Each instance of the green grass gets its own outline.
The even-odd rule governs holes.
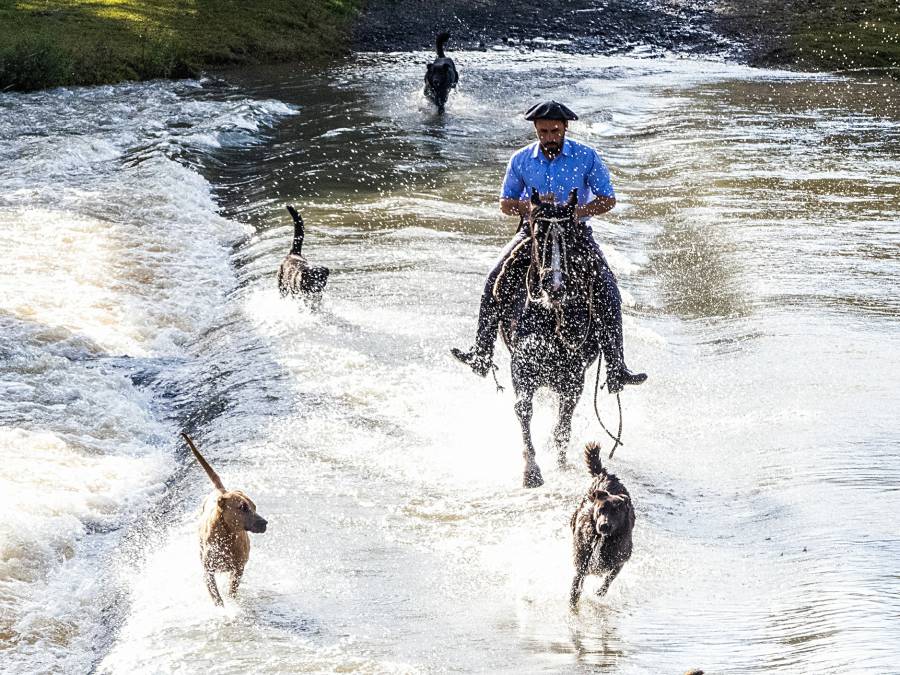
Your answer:
[[[883,69],[893,76],[900,77],[900,0],[791,0],[756,0],[751,2],[731,3],[741,15],[752,17],[770,50],[757,59],[761,65],[794,65],[805,69],[826,70]]]
[[[851,0],[838,0],[834,2],[816,2],[793,18],[790,46],[800,64],[835,70],[877,68],[900,69],[900,0],[870,0],[863,2]]]
[[[348,30],[362,4],[360,0],[25,0],[0,0],[0,90],[30,90],[63,85],[90,85],[130,80],[193,76],[206,67],[280,61],[312,62],[346,50]]]
[[[30,90],[62,85],[86,85],[155,78],[192,76],[208,67],[279,61],[313,62],[346,50],[348,29],[366,0],[0,0],[0,90]],[[760,63],[792,64],[803,68],[831,70],[881,68],[900,78],[900,0],[746,0],[737,4],[722,0],[724,6],[733,5],[749,16],[755,16],[773,48],[759,59]]]

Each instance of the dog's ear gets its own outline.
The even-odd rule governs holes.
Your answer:
[[[572,188],[569,195],[568,200],[566,204],[569,208],[573,208],[577,205],[578,201],[578,188]]]

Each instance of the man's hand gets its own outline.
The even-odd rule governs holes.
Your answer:
[[[608,212],[615,206],[616,202],[615,197],[598,197],[591,201],[581,206],[577,206],[575,210],[575,216],[579,219],[595,215],[599,215]]]
[[[515,199],[501,199],[500,204],[500,209],[503,214],[513,216],[526,217],[530,211],[530,201]]]
[[[524,218],[529,216],[535,205],[529,200],[507,199],[501,199],[500,204],[500,211],[506,215],[517,216]],[[554,193],[546,193],[539,196],[542,203],[555,203],[556,199]]]

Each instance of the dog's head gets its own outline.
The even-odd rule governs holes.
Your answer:
[[[303,271],[301,279],[301,291],[305,294],[311,295],[320,294],[324,291],[330,271],[327,267],[319,266],[311,266]]]
[[[256,512],[256,504],[242,491],[234,490],[221,492],[217,498],[217,506],[221,510],[223,519],[230,525],[233,530],[244,530],[255,533],[265,533],[267,526],[267,521]]]
[[[613,495],[602,489],[598,489],[592,492],[590,496],[592,503],[592,512],[595,530],[602,538],[628,529],[630,524],[630,519],[629,515],[631,507],[628,495]]]
[[[450,72],[450,65],[446,63],[432,63],[427,65],[427,71],[426,78],[429,84],[435,89],[441,89],[449,87],[451,75]]]
[[[426,81],[431,88],[437,92],[446,92],[452,87],[455,82],[455,65],[448,59],[440,59],[435,62],[427,65]]]

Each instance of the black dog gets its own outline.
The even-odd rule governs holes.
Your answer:
[[[606,472],[601,463],[598,444],[588,443],[585,449],[584,457],[590,473],[595,478],[571,519],[573,534],[573,556],[576,571],[571,590],[570,605],[574,610],[580,598],[584,577],[589,574],[606,576],[598,593],[604,596],[610,585],[632,553],[632,532],[635,521],[635,513],[628,492],[615,476]]]
[[[277,275],[278,286],[282,296],[292,295],[311,301],[314,307],[319,304],[330,272],[328,268],[320,266],[311,266],[302,254],[302,248],[304,237],[304,226],[302,218],[292,206],[286,206],[294,221],[294,234],[292,246],[290,251],[281,264]]]
[[[436,105],[439,113],[443,113],[450,89],[455,87],[458,81],[458,74],[453,60],[445,55],[443,48],[445,43],[451,38],[450,33],[442,32],[436,37],[436,47],[437,57],[432,63],[428,65],[425,77],[425,84],[424,95]]]

